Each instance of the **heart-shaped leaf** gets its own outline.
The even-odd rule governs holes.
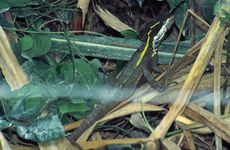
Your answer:
[[[27,35],[25,36],[24,37],[20,39],[19,43],[21,51],[23,52],[28,50],[32,48],[33,46],[33,40],[31,36]]]
[[[50,50],[52,42],[51,41],[50,37],[46,35],[42,34],[31,34],[29,38],[29,36],[25,36],[25,37],[21,39],[21,46],[22,56],[25,56],[30,58],[37,57],[41,56],[45,54]],[[29,48],[31,45],[31,37],[33,42],[33,46],[30,48]],[[28,42],[29,44],[29,46],[25,46]]]

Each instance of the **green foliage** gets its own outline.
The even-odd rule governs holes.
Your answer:
[[[33,40],[31,36],[25,35],[27,36],[25,36],[22,38],[20,40],[19,45],[20,43],[20,48],[22,52],[26,51],[32,48],[33,46]]]
[[[175,0],[167,0],[167,2],[168,2],[172,12],[172,10],[176,11],[174,12],[176,20],[175,19],[176,24],[178,27],[179,28],[180,28],[183,22],[183,20],[189,7],[189,2],[190,1],[186,0],[185,1],[181,3],[181,1]],[[187,31],[188,27],[189,27],[189,23],[187,23],[184,29],[184,32]]]
[[[48,54],[46,53],[50,50],[52,42],[51,41],[50,37],[46,35],[42,34],[29,34],[31,35],[27,35],[20,39],[20,40],[19,44],[21,49],[22,55],[23,56],[31,58],[36,57],[43,56],[41,55]]]
[[[124,30],[126,31],[122,31],[121,33],[124,37],[129,38],[133,38],[133,39],[137,38],[137,33],[135,31],[131,30]]]
[[[30,5],[34,4],[33,5],[37,4],[36,0],[0,0],[0,9],[7,9],[13,7],[22,7]]]
[[[38,142],[45,142],[59,137],[64,136],[64,132],[62,122],[68,123],[74,121],[73,119],[75,118],[79,119],[91,110],[94,105],[95,89],[102,85],[103,80],[102,75],[99,71],[102,66],[99,60],[95,59],[88,62],[81,59],[77,59],[73,60],[71,54],[62,54],[58,62],[55,53],[51,52],[52,44],[49,34],[35,33],[36,32],[50,31],[45,22],[51,18],[54,20],[63,21],[68,24],[72,15],[68,13],[72,12],[71,8],[65,11],[58,11],[66,8],[66,3],[61,3],[58,7],[49,5],[49,2],[32,0],[13,0],[9,1],[5,0],[0,0],[0,13],[9,10],[15,23],[10,24],[10,27],[20,32],[19,34],[15,33],[16,37],[21,37],[17,46],[23,57],[30,60],[23,59],[23,69],[28,75],[30,79],[30,83],[15,91],[11,92],[8,88],[6,93],[3,89],[0,85],[0,95],[2,99],[0,104],[1,110],[0,128],[3,129],[8,128],[7,131],[16,131],[21,138]],[[55,28],[53,31],[65,30],[64,24],[63,26]],[[68,46],[67,47],[62,50],[68,51],[69,43],[65,44],[61,43]],[[37,5],[40,4],[48,4],[43,6],[31,6],[33,5]],[[53,26],[53,21],[49,25]],[[72,61],[74,61],[74,67],[72,62]],[[49,10],[46,9],[50,6]],[[8,20],[4,20],[6,23]]]
[[[142,44],[140,40],[127,38],[104,37],[96,36],[78,35],[80,36],[75,36],[74,38],[70,37],[71,40],[73,45],[79,49],[73,49],[73,52],[75,55],[80,53],[81,54],[85,56],[89,56],[93,57],[110,59],[123,60],[129,60],[131,56],[138,47]],[[66,51],[67,47],[67,40],[60,36],[58,37],[53,36],[52,39],[52,45],[51,52],[65,53],[69,54],[69,51]],[[117,44],[115,43],[120,43],[121,45]],[[134,47],[135,48],[130,48],[130,47]]]
[[[53,47],[50,36],[45,34],[37,34],[30,32],[30,34],[26,33],[19,34],[19,36],[24,35],[19,41],[19,46],[21,51],[21,55],[31,60],[30,61],[24,60],[23,68],[29,76],[31,82],[20,89],[6,94],[2,99],[2,114],[0,122],[0,127],[3,128],[9,127],[13,124],[19,136],[25,139],[37,142],[45,142],[59,137],[64,135],[63,127],[61,122],[73,121],[72,117],[79,119],[89,112],[94,105],[94,100],[98,98],[97,91],[102,87],[103,79],[103,74],[98,70],[102,68],[101,62],[97,59],[88,62],[82,59],[70,59],[76,56],[79,52],[84,53],[88,56],[93,56],[112,59],[123,58],[126,54],[125,60],[128,60],[135,50],[140,46],[141,42],[135,39],[128,39],[101,37],[85,36],[74,36],[74,41],[71,37],[71,42],[83,44],[75,46],[81,50],[75,51],[72,57],[68,50],[69,42],[63,43],[64,40],[56,38],[57,47]],[[49,6],[50,10],[46,10],[48,5],[37,9],[28,5],[37,5],[37,0],[14,0],[8,1],[4,0],[0,0],[0,9],[9,9],[13,7],[20,7],[16,13],[12,11],[12,15],[16,21],[20,18],[23,23],[17,22],[17,29],[24,28],[34,31],[41,31],[44,27],[46,32],[50,30],[43,24],[47,25],[45,19],[51,22],[51,27],[56,27],[51,31],[59,31],[64,29],[64,26],[59,27],[56,23],[52,24],[52,20],[64,21],[65,23],[69,23],[69,11],[58,11],[54,13],[57,10],[65,9],[65,2],[58,5]],[[177,25],[181,24],[183,16],[180,11],[184,13],[187,8],[187,3],[178,8]],[[131,38],[136,38],[137,33],[133,31],[128,30],[121,33],[124,37]],[[179,2],[171,0],[171,8],[173,9]],[[141,8],[144,0],[136,0]],[[123,146],[119,146],[119,148],[131,148],[130,144]],[[116,45],[120,40],[123,45]],[[59,51],[51,51],[54,50],[59,50],[58,48],[62,49]],[[28,9],[23,10],[24,6]],[[47,60],[52,63],[46,63]],[[46,1],[38,1],[42,3]],[[165,47],[162,49],[170,49]],[[30,58],[40,57],[35,59]],[[135,48],[128,48],[130,46]],[[54,55],[61,55],[60,57]],[[0,90],[1,95],[2,90]]]
[[[91,60],[89,63],[81,59],[75,59],[76,71],[75,69],[76,76],[76,80],[71,80],[73,75],[73,67],[71,61],[67,61],[60,65],[52,66],[42,62],[34,61],[28,61],[23,64],[23,68],[30,76],[30,83],[15,91],[8,94],[8,96],[3,99],[2,102],[7,120],[0,120],[0,127],[3,128],[9,127],[12,122],[16,126],[18,135],[23,138],[37,142],[42,142],[54,139],[64,135],[64,133],[61,121],[57,116],[58,115],[63,117],[63,115],[69,115],[79,119],[90,111],[93,101],[86,101],[92,99],[94,95],[93,89],[100,85],[102,83],[102,79],[98,70],[102,66],[98,60]],[[49,115],[41,118],[41,115],[45,110]],[[22,38],[25,42],[30,40],[29,36]],[[26,121],[31,123],[25,125],[20,121]],[[23,47],[28,48],[25,46],[21,46]]]
[[[32,83],[31,83],[24,86],[18,90],[14,91],[11,95],[4,100],[3,101],[5,108],[6,113],[8,116],[10,118],[23,121],[26,121],[35,119],[37,115],[41,112],[44,107],[46,103],[41,90],[40,87]]]
[[[96,89],[100,87],[102,82],[102,78],[100,76],[99,69],[101,66],[100,61],[99,63],[97,59],[93,60],[88,63],[85,61],[81,59],[76,59],[75,62],[75,68],[76,66],[75,74],[76,78],[74,83],[75,83],[70,91],[74,91],[69,94],[70,98],[71,97],[70,101],[64,101],[66,100],[60,101],[58,103],[58,108],[60,112],[64,114],[68,113],[76,118],[80,119],[82,115],[83,117],[85,113],[90,110],[87,103],[82,100],[95,99],[95,95],[94,94]],[[69,61],[60,66],[60,75],[62,75],[64,79],[64,81],[68,83],[72,83],[73,81],[73,66],[72,62]]]
[[[99,86],[100,86],[103,80],[99,73],[99,69],[102,65],[96,60],[91,61],[88,63],[81,59],[75,59],[75,69],[76,77],[73,82],[73,65],[71,61],[68,61],[62,64],[55,67],[50,67],[43,63],[32,61],[34,62],[28,62],[23,65],[25,70],[31,75],[32,80],[37,83],[41,84],[42,88],[45,92],[44,94],[48,97],[52,97],[52,99],[64,98],[67,105],[69,103],[78,105],[78,104],[85,108],[87,107],[82,104],[86,105],[85,101],[92,98],[94,96],[92,91]],[[67,106],[60,102],[65,106],[59,106],[62,108]],[[72,112],[72,110],[69,111]]]
[[[58,108],[60,112],[61,113],[63,114],[68,113],[79,112],[84,113],[90,110],[88,109],[90,108],[88,108],[83,100],[79,99],[79,103],[73,103],[73,101],[65,101],[67,100],[59,101],[57,103]]]
[[[10,127],[12,125],[10,121],[9,123],[9,121],[0,119],[0,127],[1,131],[2,129]]]
[[[214,11],[215,15],[219,16],[221,20],[221,24],[222,26],[227,25],[229,26],[230,24],[230,0],[220,0],[216,3]]]
[[[99,77],[97,73],[99,71],[95,72],[95,71],[91,65],[85,61],[81,59],[76,59],[75,62],[75,68],[76,66],[75,74],[77,78],[76,77],[76,82],[83,87],[90,88],[90,86],[95,86],[99,84],[101,82]],[[68,61],[70,62],[67,62],[62,65],[61,66],[60,71],[61,75],[65,76],[64,77],[64,80],[68,82],[72,82],[72,80],[74,75],[73,68],[74,70],[72,62]]]
[[[31,125],[23,125],[17,126],[17,132],[19,135],[21,137],[25,139],[30,140],[37,142],[45,142],[61,137],[65,135],[63,127],[59,120],[59,119],[57,115],[52,115],[54,116],[50,116],[43,118],[35,120]]]
[[[200,5],[202,13],[203,17],[204,15],[205,20],[209,21],[207,22],[212,22],[213,18],[215,17],[213,13],[214,9],[214,6],[216,2],[216,0],[206,0],[203,5]]]

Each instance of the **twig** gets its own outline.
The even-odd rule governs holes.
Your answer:
[[[214,114],[219,116],[220,114],[221,116],[221,92],[220,90],[221,86],[220,82],[221,76],[221,65],[222,49],[223,46],[225,35],[226,34],[221,35],[217,48],[215,51],[215,55],[214,72]],[[222,150],[222,141],[216,134],[215,137],[215,141],[216,149],[218,150]]]

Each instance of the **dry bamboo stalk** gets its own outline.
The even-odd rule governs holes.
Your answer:
[[[153,132],[150,136],[151,139],[155,140],[164,138],[164,137],[168,130],[171,125],[177,116],[181,114],[187,105],[189,100],[191,97],[199,82],[208,63],[209,62],[213,52],[216,47],[216,43],[221,34],[223,34],[224,30],[224,29],[220,27],[220,21],[218,17],[216,17],[213,22],[211,27],[208,32],[203,43],[199,54],[187,78],[180,92],[176,101],[173,105],[169,111],[165,116],[161,122],[156,128],[155,132]]]
[[[4,76],[12,91],[20,88],[24,85],[28,83],[29,81],[27,76],[22,69],[17,60],[11,48],[7,37],[4,31],[0,25],[0,66],[2,70]]]
[[[171,87],[165,91],[165,92],[158,95],[154,95],[154,93],[152,92],[145,94],[142,96],[137,98],[137,100],[144,102],[148,102],[152,104],[159,105],[164,104],[173,103],[177,97],[180,90],[184,81],[180,81],[183,82],[178,84],[178,85]],[[213,74],[208,74],[204,76],[203,76],[200,81],[195,91],[194,92],[193,96],[200,96],[198,95],[206,94],[213,91],[213,83],[214,77],[213,79]],[[196,101],[196,103],[200,103],[205,102],[205,99],[200,99],[203,101]],[[224,79],[222,76],[221,81],[221,85],[225,84],[224,83]]]
[[[185,124],[182,122],[181,122],[177,119],[178,120],[177,124],[179,127],[180,128],[184,130],[188,130],[194,133],[201,134],[209,134],[213,133],[208,127],[203,124],[196,122],[190,122],[189,124]],[[230,126],[230,115],[223,115],[225,116],[220,116],[220,119],[224,121],[227,125],[229,128]],[[186,107],[185,112],[187,108],[188,107]]]
[[[220,116],[221,114],[221,85],[220,81],[221,75],[221,62],[222,62],[221,58],[222,54],[222,49],[224,42],[225,34],[222,34],[218,43],[217,48],[215,51],[215,55],[214,70],[214,114]],[[218,150],[222,150],[222,141],[216,134],[215,137],[215,141],[216,149]]]
[[[172,141],[168,139],[164,139],[162,142],[162,146],[164,150],[173,150],[171,149],[176,150],[181,150],[181,148],[173,142]]]
[[[177,143],[179,145],[181,145],[185,136],[183,132],[181,135],[180,133],[180,137]]]
[[[186,66],[187,66],[194,62],[194,58],[197,54],[199,51],[203,41],[203,39],[201,40],[194,45],[194,46],[187,50],[187,54],[181,58],[181,59],[170,66],[170,67],[167,71],[167,73],[165,72],[157,78],[157,81],[162,80],[165,82],[165,78],[167,78],[171,76],[172,76],[173,73],[179,70],[180,70]]]
[[[177,48],[178,48],[179,42],[181,38],[182,32],[187,21],[189,14],[190,14],[197,19],[203,23],[206,27],[210,27],[210,25],[203,19],[194,13],[193,10],[189,10],[191,9],[187,10],[183,21],[181,26],[180,29],[176,43],[176,44],[173,51],[173,57],[172,57],[173,59],[171,60],[170,65],[172,65],[174,60]]]
[[[198,42],[192,47],[188,50],[186,55],[178,61],[173,64],[169,69],[170,70],[164,72],[159,76],[156,79],[156,81],[160,82],[163,81],[165,82],[165,78],[167,78],[167,75],[171,76],[174,72],[181,69],[190,64],[195,60],[192,58],[196,56],[199,51],[203,41],[203,39]],[[152,89],[150,85],[146,86],[146,84],[145,84],[133,94],[134,95],[130,97],[128,101],[133,101],[133,99],[136,99],[141,96],[145,93]],[[170,72],[169,75],[167,72]]]
[[[226,105],[224,112],[224,114],[229,114],[230,112],[230,103],[229,101]]]
[[[189,145],[190,150],[196,150],[196,148],[193,140],[192,133],[190,131],[186,130],[184,130],[185,137],[187,138],[187,141]]]
[[[78,2],[77,6],[82,9],[82,22],[83,26],[84,26],[86,15],[87,14],[90,1],[91,0],[78,0]]]
[[[223,139],[228,142],[230,142],[230,127],[226,121],[215,115],[211,113],[199,106],[194,104],[189,104],[186,109],[185,108],[184,114],[190,118],[205,125],[210,129],[216,134]]]
[[[26,146],[20,145],[11,145],[12,150],[41,150],[37,147]]]
[[[12,150],[8,142],[2,133],[1,131],[0,134],[0,149],[3,150]]]
[[[66,125],[64,125],[64,131],[66,132],[76,129],[74,128],[78,128],[83,121],[83,119]]]

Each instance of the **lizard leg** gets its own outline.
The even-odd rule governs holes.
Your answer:
[[[163,92],[164,91],[166,87],[163,85],[159,85],[151,73],[145,66],[141,66],[142,71],[144,76],[147,81],[153,88],[159,92]]]

